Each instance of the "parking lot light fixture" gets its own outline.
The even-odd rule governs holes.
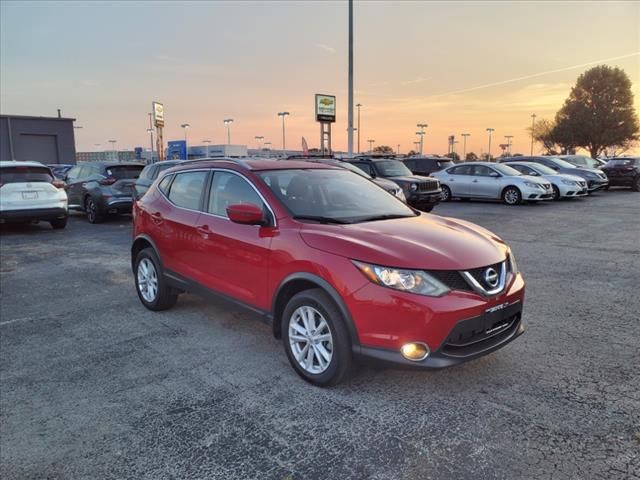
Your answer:
[[[461,135],[463,138],[463,156],[461,159],[461,161],[466,161],[466,143],[467,137],[471,136],[471,134],[467,133],[462,133]]]
[[[492,132],[496,131],[495,130],[494,128],[486,128],[486,130],[488,133],[488,153],[487,160],[490,161],[491,161],[491,144]]]
[[[229,145],[231,144],[230,139],[230,125],[235,121],[231,118],[228,118],[223,120],[224,125],[227,127],[227,144]]]
[[[373,139],[368,139],[367,141],[369,144],[369,153],[373,153],[373,143],[375,143],[375,140]]]
[[[111,145],[112,156],[114,160],[115,161],[119,160],[115,147],[115,145],[117,142],[117,140],[108,140],[108,141]]]
[[[533,155],[534,141],[534,136],[535,120],[537,115],[535,113],[531,115],[532,119],[531,136],[531,150],[530,155]]]
[[[356,103],[357,111],[357,152],[360,153],[360,110],[363,105],[359,103],[357,105]]]
[[[285,138],[285,117],[290,115],[291,114],[287,111],[283,111],[285,112],[278,112],[278,116],[282,118],[282,148],[284,154],[284,152],[286,147]]]
[[[258,149],[259,150],[261,150],[261,145],[264,139],[264,136],[256,136],[253,138],[257,141]]]
[[[513,135],[505,135],[504,137],[507,141],[507,151],[510,156],[512,152],[511,149]]]
[[[206,156],[208,159],[209,155],[209,144],[212,142],[209,140],[203,140],[202,143],[206,144]]]
[[[182,124],[181,125],[181,129],[182,127],[184,131],[185,147],[185,160],[188,160],[188,146],[187,131],[190,126],[190,124],[186,123]]]
[[[422,157],[423,153],[424,139],[424,133],[425,135],[424,129],[428,127],[428,124],[424,123],[418,123],[417,126],[420,130],[420,154]]]

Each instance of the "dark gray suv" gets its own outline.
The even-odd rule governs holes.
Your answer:
[[[69,209],[81,210],[85,212],[90,223],[100,223],[107,214],[130,213],[132,209],[134,188],[134,183],[143,169],[145,165],[141,163],[93,162],[74,166],[70,169],[65,178]]]
[[[607,188],[609,183],[607,176],[601,170],[592,168],[582,167],[578,167],[556,156],[519,156],[517,157],[509,157],[501,159],[499,163],[518,162],[532,162],[544,165],[554,170],[559,173],[572,175],[581,177],[587,181],[588,192],[592,193],[598,190]]]

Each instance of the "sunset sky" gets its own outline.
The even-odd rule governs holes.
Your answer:
[[[319,127],[313,116],[313,94],[328,93],[337,95],[338,120],[334,127],[334,149],[347,149],[347,1],[333,1],[229,2],[1,2],[0,7],[0,103],[2,114],[54,115],[59,107],[65,116],[77,118],[77,150],[82,151],[108,148],[107,139],[118,139],[117,148],[148,147],[148,115],[152,99],[165,103],[165,141],[184,138],[179,124],[190,123],[189,144],[209,138],[213,144],[226,143],[225,118],[234,118],[231,143],[255,146],[254,136],[261,135],[276,148],[281,148],[281,124],[276,112],[287,110],[287,148],[299,149],[303,135],[311,148],[319,144]],[[495,128],[492,153],[497,154],[505,135],[514,135],[513,152],[528,153],[530,142],[527,131],[533,112],[540,118],[553,118],[580,73],[596,63],[622,67],[634,82],[635,106],[640,112],[640,2],[496,2],[358,1],[354,3],[355,27],[355,101],[362,104],[361,150],[366,150],[368,138],[407,152],[416,140],[416,123],[428,123],[424,153],[446,153],[448,135],[455,134],[462,150],[461,132],[471,133],[466,151],[487,152],[486,126]]]

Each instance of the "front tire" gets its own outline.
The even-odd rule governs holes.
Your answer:
[[[301,292],[292,297],[284,310],[282,320],[283,344],[288,358],[296,373],[308,382],[321,387],[336,385],[346,378],[352,366],[351,341],[342,315],[330,296],[323,289],[309,289]]]
[[[552,200],[556,201],[560,200],[560,193],[559,188],[555,185],[552,184],[553,194]]]
[[[102,222],[104,218],[100,212],[97,204],[95,200],[89,195],[85,200],[85,211],[87,218],[88,222],[92,224],[97,224]]]
[[[178,297],[178,291],[167,284],[158,258],[155,252],[152,248],[145,248],[137,254],[134,273],[136,289],[140,300],[147,309],[154,311],[160,311],[170,309],[176,304]]]
[[[522,195],[519,189],[516,187],[511,186],[506,188],[503,192],[502,197],[504,203],[508,205],[517,205],[521,203],[522,199]]]

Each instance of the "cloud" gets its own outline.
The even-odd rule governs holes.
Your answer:
[[[314,46],[319,49],[330,54],[334,54],[336,53],[336,49],[325,44],[316,43]]]
[[[431,79],[433,77],[424,77],[420,76],[416,78],[411,80],[402,81],[400,85],[406,86],[408,85],[419,84],[423,83]]]

